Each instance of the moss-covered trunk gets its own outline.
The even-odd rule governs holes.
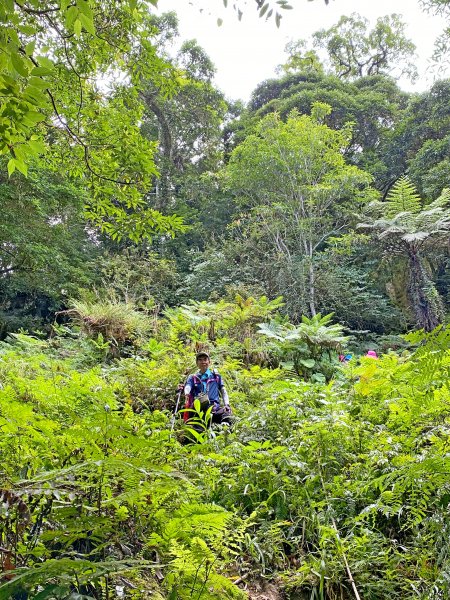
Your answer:
[[[442,300],[433,282],[428,275],[419,254],[416,250],[409,251],[409,276],[408,293],[417,326],[428,332],[433,330],[443,321],[444,315],[444,310]]]

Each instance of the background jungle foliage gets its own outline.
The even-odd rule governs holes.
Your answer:
[[[344,17],[333,27],[289,44],[279,77],[260,83],[247,106],[229,100],[213,85],[214,65],[195,40],[184,41],[174,56],[173,46],[179,39],[175,13],[155,17],[145,4],[113,3],[109,7],[81,0],[73,6],[63,3],[58,11],[47,5],[1,9],[0,18],[9,23],[2,60],[2,80],[8,91],[2,101],[4,140],[0,194],[3,210],[0,251],[1,283],[1,336],[21,328],[46,329],[57,311],[69,308],[69,298],[92,301],[107,296],[156,312],[184,301],[216,299],[230,293],[283,295],[286,313],[296,322],[304,315],[333,313],[349,329],[384,334],[401,332],[414,325],[430,329],[442,321],[449,305],[448,204],[444,191],[450,184],[449,80],[438,81],[422,95],[403,92],[394,79],[401,71],[413,77],[414,44],[405,37],[403,20],[396,14],[379,20],[373,29],[357,14]],[[373,217],[372,201],[384,201],[402,175],[414,186],[423,210],[440,198],[442,214],[437,232],[406,219],[400,236],[428,236],[415,269],[404,269],[408,254],[385,240],[386,231],[357,229]],[[108,79],[114,70],[123,74],[108,89],[95,83],[95,76]],[[423,2],[427,9],[446,10],[447,3]],[[445,52],[445,33],[438,48]],[[316,139],[314,152],[307,142]],[[298,168],[306,159],[308,169]]]

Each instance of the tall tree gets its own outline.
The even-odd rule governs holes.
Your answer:
[[[450,133],[450,107],[448,101],[450,90],[450,79],[435,82],[431,89],[421,94],[416,94],[411,96],[400,119],[395,123],[391,134],[383,146],[386,162],[391,165],[391,173],[397,177],[406,172],[421,194],[430,199],[435,199],[439,196],[442,189],[448,185],[450,173],[450,155],[448,148]]]
[[[287,265],[302,262],[307,274],[305,290],[309,311],[313,316],[316,312],[316,256],[326,244],[328,238],[344,230],[349,221],[349,214],[365,197],[371,179],[370,175],[345,162],[343,151],[348,141],[348,132],[333,130],[320,122],[329,111],[329,106],[316,104],[312,116],[300,116],[293,112],[284,124],[276,115],[269,115],[260,122],[255,135],[251,135],[233,151],[227,170],[229,184],[241,208],[252,215],[246,231],[257,230],[271,242],[270,260],[280,260]]]
[[[342,16],[337,24],[327,30],[323,29],[313,35],[314,44],[318,47],[326,50],[332,71],[340,77],[350,79],[366,75],[387,74],[407,75],[411,78],[415,78],[417,71],[412,59],[415,49],[413,42],[404,36],[405,25],[398,14],[378,18],[373,30],[368,29],[369,21],[354,12],[351,16]]]
[[[426,258],[429,253],[440,247],[444,247],[448,244],[450,228],[450,190],[445,189],[439,198],[427,205],[423,205],[413,186],[406,178],[402,178],[393,187],[385,203],[375,203],[372,207],[373,215],[358,227],[373,232],[374,240],[390,257],[406,257],[409,275],[408,295],[417,326],[430,332],[442,322],[444,315],[444,307],[441,299],[427,269]]]
[[[345,127],[347,123],[353,123],[350,140],[345,150],[347,160],[372,174],[376,188],[383,190],[405,170],[406,158],[404,154],[394,157],[390,150],[393,143],[393,131],[402,120],[409,95],[401,91],[396,83],[389,77],[378,75],[363,77],[352,81],[342,80],[335,76],[301,71],[262,82],[254,91],[247,109],[241,114],[240,119],[226,128],[227,144],[237,144],[252,132],[261,118],[271,112],[277,112],[284,121],[294,108],[303,114],[310,114],[314,102],[322,102],[332,106],[332,112],[326,116],[326,124],[333,129],[339,130]],[[397,150],[402,153],[402,147],[400,143]]]
[[[198,176],[203,172],[217,170],[222,156],[222,135],[221,126],[227,110],[227,105],[222,93],[215,88],[212,81],[216,69],[211,60],[194,39],[183,43],[173,62],[174,68],[183,73],[184,78],[183,85],[169,98],[151,82],[143,82],[141,94],[145,104],[143,131],[146,136],[153,140],[158,140],[158,149],[155,157],[159,172],[153,190],[156,206],[166,211],[173,208],[176,197],[192,175]],[[171,26],[173,38],[178,35],[175,14],[171,20],[165,15],[153,21],[162,32]]]

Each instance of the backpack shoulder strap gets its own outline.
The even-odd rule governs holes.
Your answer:
[[[218,371],[215,369],[212,370],[212,375],[218,385],[221,386],[222,382],[222,378]]]

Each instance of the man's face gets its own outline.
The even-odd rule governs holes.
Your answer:
[[[210,360],[208,357],[204,356],[199,356],[201,357],[198,357],[196,362],[199,369],[201,373],[205,373],[208,368],[210,364]]]

